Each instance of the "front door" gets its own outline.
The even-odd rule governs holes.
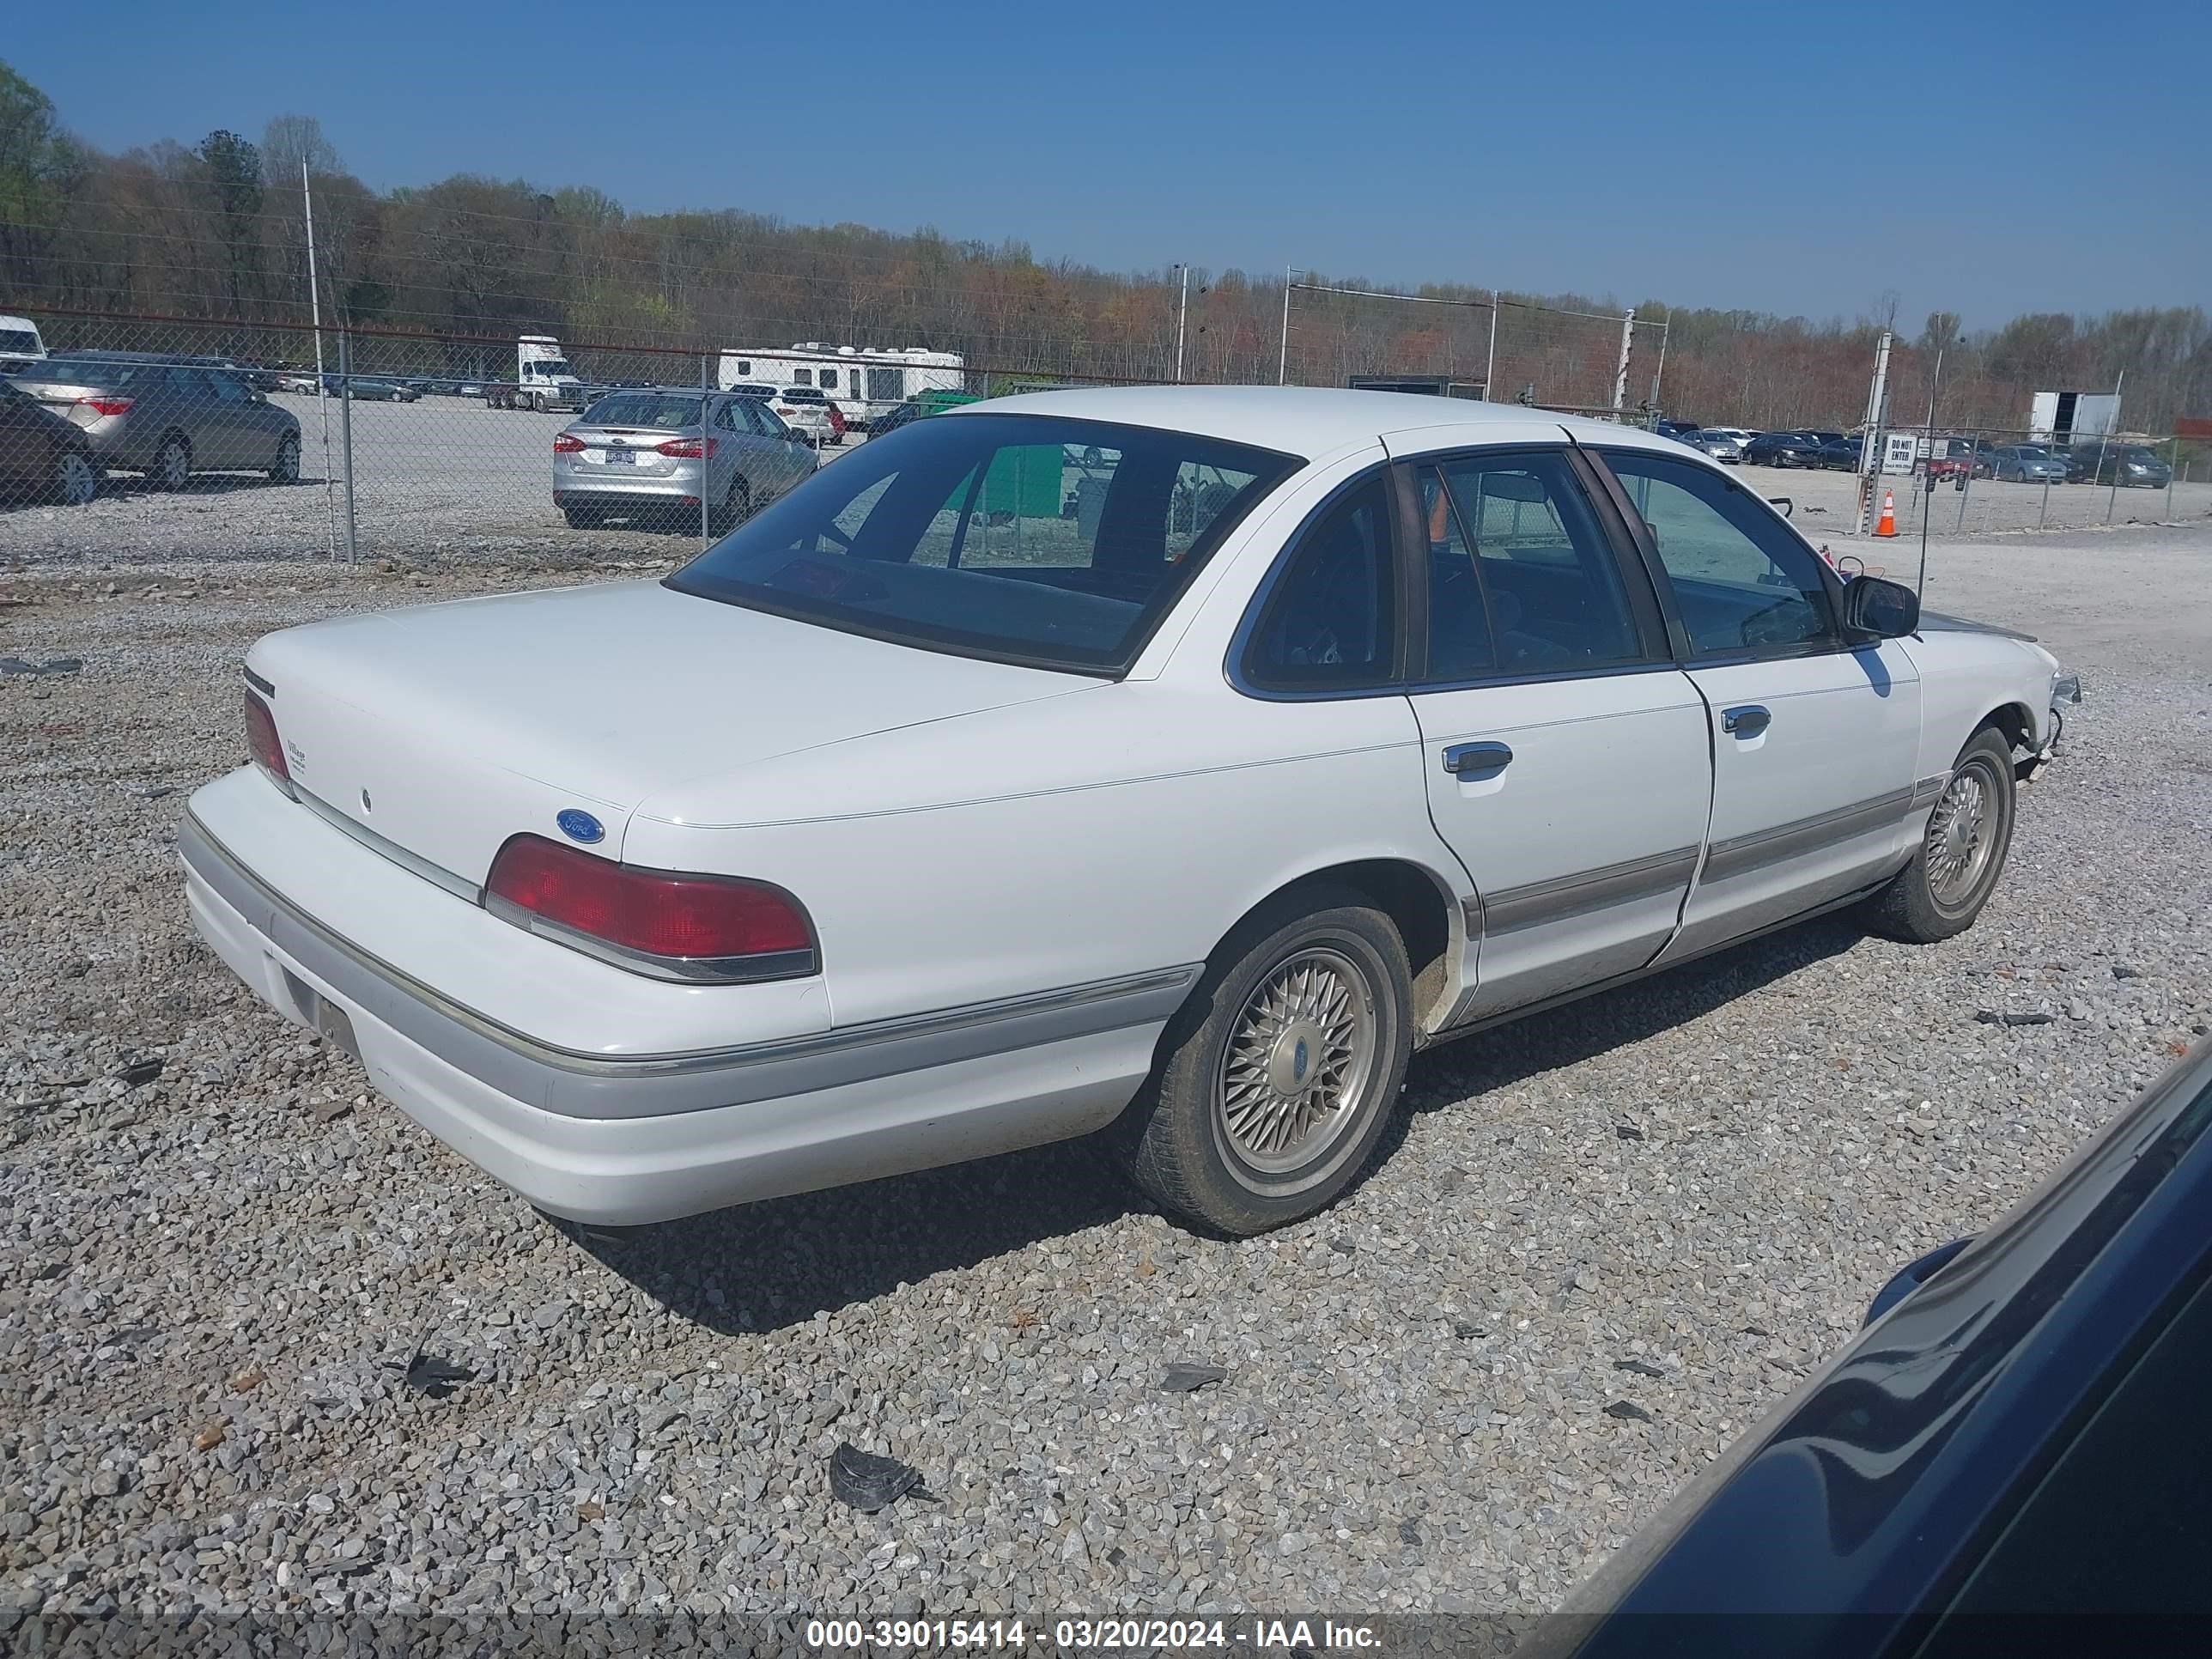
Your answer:
[[[1921,713],[1917,670],[1893,641],[1848,649],[1840,636],[1832,590],[1814,553],[1765,503],[1731,477],[1700,463],[1648,450],[1603,452],[1649,538],[1686,646],[1688,674],[1707,706],[1715,781],[1707,854],[1670,960],[1863,889],[1899,866],[1913,842],[1909,822],[1934,799],[1913,776]]]
[[[1426,544],[1427,653],[1411,699],[1420,726],[1431,820],[1465,866],[1480,898],[1468,907],[1468,935],[1480,938],[1474,989],[1449,1016],[1451,1024],[1479,1019],[1639,969],[1671,938],[1699,856],[1710,809],[1710,763],[1704,701],[1669,658],[1647,579],[1624,566],[1565,447],[1478,453],[1420,464],[1413,477]]]

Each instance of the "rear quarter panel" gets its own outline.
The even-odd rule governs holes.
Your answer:
[[[780,883],[806,904],[818,931],[834,1023],[840,1025],[1085,983],[1205,959],[1243,915],[1278,888],[1328,865],[1369,857],[1409,857],[1431,872],[1442,895],[1466,885],[1426,816],[1419,729],[1402,697],[1285,704],[1242,698],[1218,680],[1110,683],[1034,708],[1010,707],[784,757],[647,801],[630,822],[623,854],[633,863],[737,873]]]

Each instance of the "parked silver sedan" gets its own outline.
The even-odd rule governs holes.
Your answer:
[[[1729,465],[1741,464],[1744,457],[1743,441],[1729,432],[1711,428],[1701,429],[1680,435],[1679,441],[1718,461]]]
[[[702,501],[710,503],[709,522],[714,534],[723,533],[812,474],[817,463],[814,452],[761,400],[736,394],[668,387],[620,391],[596,400],[553,441],[553,499],[571,527],[586,527],[614,518],[696,522]]]
[[[298,481],[301,443],[298,420],[229,372],[146,353],[66,353],[55,356],[15,378],[17,386],[83,430],[100,466],[142,472],[156,488],[179,489],[197,471],[230,471],[262,472],[275,483]]]

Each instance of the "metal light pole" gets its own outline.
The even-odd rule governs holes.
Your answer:
[[[320,418],[325,492],[327,546],[331,561],[336,562],[336,507],[331,478],[330,428],[320,320],[312,203],[307,159],[303,155],[301,164],[311,307],[317,371],[316,392]]]
[[[1189,269],[1188,265],[1179,264],[1177,267],[1180,276],[1175,353],[1174,380],[1179,385],[1184,382],[1184,358]]]
[[[1295,267],[1286,266],[1285,282],[1283,301],[1279,352],[1279,385],[1287,385],[1287,340],[1291,287],[1296,273]]]
[[[1499,290],[1493,287],[1492,297],[1488,344],[1486,368],[1484,397],[1486,400],[1496,401],[1494,395],[1495,378],[1494,374],[1498,313],[1500,307]]]

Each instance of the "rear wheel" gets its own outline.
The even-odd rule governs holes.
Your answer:
[[[1921,843],[1906,868],[1867,902],[1863,913],[1871,930],[1908,943],[1931,943],[1954,936],[1973,925],[1994,890],[2008,852],[2014,815],[2014,772],[2009,740],[1992,727],[1984,727],[1966,744],[1954,765],[1951,779],[1930,813]]]
[[[301,444],[297,434],[288,434],[280,441],[276,456],[267,475],[272,483],[287,484],[297,483],[301,475]]]
[[[565,521],[569,527],[576,529],[599,527],[604,519],[599,507],[565,504],[561,507]]]
[[[70,447],[59,452],[55,459],[52,481],[54,494],[65,505],[76,506],[88,504],[98,495],[102,480],[100,471],[83,452]]]
[[[1133,1182],[1164,1208],[1202,1227],[1237,1237],[1255,1234],[1313,1214],[1331,1204],[1356,1178],[1381,1137],[1399,1094],[1411,1050],[1410,979],[1405,948],[1394,924],[1355,890],[1318,885],[1282,895],[1250,916],[1222,945],[1164,1037],[1155,1073],[1107,1139]]]
[[[712,533],[718,537],[727,533],[750,517],[753,510],[750,490],[746,480],[741,477],[733,477],[722,504],[711,519],[709,527]]]
[[[191,454],[190,443],[181,433],[172,431],[163,436],[149,475],[149,481],[156,488],[169,490],[182,489],[188,482],[191,468]]]

